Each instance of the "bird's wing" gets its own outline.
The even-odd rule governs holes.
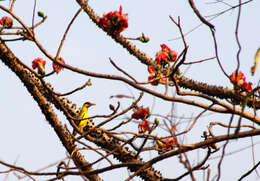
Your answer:
[[[78,119],[74,121],[77,126],[80,124],[81,120],[79,119],[83,119],[85,114],[84,111],[81,110],[81,111],[78,116],[77,118]]]

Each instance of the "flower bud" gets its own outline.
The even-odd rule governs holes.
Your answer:
[[[154,120],[155,125],[159,125],[159,119],[156,117]]]
[[[44,18],[45,17],[43,12],[39,11],[38,12],[38,16],[42,18]]]

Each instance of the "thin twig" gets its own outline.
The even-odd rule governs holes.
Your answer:
[[[146,136],[143,141],[135,156],[135,158],[137,158],[141,152],[148,140],[148,136]],[[150,133],[155,129],[151,128],[150,128],[148,134],[152,134]]]
[[[175,66],[175,64],[174,63],[175,68],[174,66],[174,69],[171,74],[171,77],[173,77],[178,70],[181,65],[183,64],[186,59],[187,49],[188,51],[188,46],[185,39],[182,29],[180,22],[180,17],[178,17],[178,22],[176,22],[170,15],[170,18],[174,24],[178,27],[180,33],[183,41],[184,47],[183,55],[181,61]],[[176,63],[178,61],[174,62]]]
[[[142,92],[141,91],[140,95],[134,103],[132,103],[132,105],[118,114],[102,122],[96,126],[97,128],[100,127],[109,122],[115,118],[119,116],[124,114],[130,110],[135,106],[136,106],[137,102],[139,102],[141,99],[144,93]]]
[[[116,65],[112,59],[110,57],[109,59],[111,64],[118,70],[127,76],[131,79],[136,83],[139,82],[137,80],[125,71]]]
[[[241,0],[239,0],[238,12],[236,24],[235,35],[236,40],[238,47],[237,56],[236,54],[237,59],[237,63],[236,74],[239,70],[240,66],[240,55],[242,48],[240,42],[238,33],[239,30],[240,20],[242,7],[241,9]]]
[[[181,163],[183,163],[184,167],[188,170],[188,174],[190,175],[192,181],[195,181],[195,176],[194,178],[193,170],[192,170],[190,162],[186,153],[183,153],[183,154],[185,158],[185,160],[182,160],[182,154],[180,154],[179,158]]]
[[[65,40],[69,30],[74,21],[81,11],[82,9],[81,7],[76,13],[70,22],[67,28],[66,29],[62,39],[59,46],[58,50],[56,54],[55,60],[58,58],[60,53]]]
[[[208,151],[206,157],[196,166],[191,169],[193,171],[200,169],[206,162],[211,154],[210,148],[208,148]],[[177,181],[181,180],[181,179],[189,174],[189,171],[185,173],[174,179],[164,179],[164,181]]]
[[[204,17],[215,16],[211,18],[207,21],[209,21],[213,20],[229,11],[238,7],[240,5],[236,5],[231,8],[227,9],[223,11],[213,15],[206,16]],[[205,23],[201,23],[199,24],[185,33],[184,32],[184,36],[190,35],[189,34],[203,25]],[[249,0],[247,1],[242,3],[241,5],[247,4],[248,3],[254,0]],[[177,40],[181,38],[182,37],[178,37],[174,38],[169,40],[170,41]]]
[[[12,0],[12,2],[9,10],[12,11],[16,0]]]
[[[199,11],[196,7],[194,1],[193,0],[189,0],[189,3],[194,12],[201,21],[203,23],[207,25],[210,29],[214,30],[215,29],[214,25],[213,25],[202,16]]]
[[[87,86],[91,86],[92,85],[91,80],[92,79],[88,79],[88,81],[83,85],[82,86],[75,89],[67,93],[62,93],[64,94],[58,93],[53,91],[53,93],[59,96],[65,96],[75,93],[75,92],[83,89]]]
[[[227,146],[229,142],[229,138],[225,143],[223,148],[222,150],[222,154],[218,164],[218,172],[217,179],[215,180],[219,181],[221,176],[221,165],[223,161],[225,155],[225,151]],[[227,133],[228,137],[230,134],[230,127],[232,123],[234,116],[234,114],[232,114],[230,119],[228,128]]]
[[[260,160],[258,163],[247,172],[238,179],[238,181],[242,181],[242,179],[243,179],[253,172],[260,164]]]
[[[211,30],[212,35],[214,42],[215,52],[215,56],[217,60],[218,64],[225,76],[229,79],[229,76],[224,69],[221,63],[218,53],[218,47],[216,38],[215,31]]]
[[[207,111],[210,110],[208,109],[214,105],[214,103],[212,103],[209,107],[209,108],[204,110],[197,115],[199,116],[196,116],[196,117],[192,123],[189,128],[182,132],[175,135],[173,136],[178,136],[184,134],[185,134],[191,130],[193,128],[197,121],[202,115],[203,114]]]
[[[35,16],[36,6],[37,0],[34,0],[33,10],[32,23],[32,31],[34,31],[34,24]]]
[[[188,65],[193,64],[200,63],[210,60],[217,58],[215,57],[209,57],[211,58],[206,58],[198,61],[188,62],[184,62],[183,65]]]

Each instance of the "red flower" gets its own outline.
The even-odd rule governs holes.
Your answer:
[[[143,120],[149,117],[150,115],[150,111],[148,107],[146,108],[140,107],[135,110],[134,111],[134,112],[131,117],[134,119],[141,119]]]
[[[156,59],[155,59],[158,65],[159,64],[165,66],[167,64],[168,54],[165,52],[163,51],[161,51],[156,54]]]
[[[170,138],[172,139],[167,139],[164,141],[165,143],[163,147],[163,149],[165,149],[167,151],[173,150],[177,144],[177,140],[174,138]]]
[[[52,67],[53,65],[53,72],[54,70],[57,74],[62,70],[64,70],[64,67],[60,66],[57,64],[53,62]],[[61,57],[59,57],[58,60],[60,62],[64,64],[65,64],[65,62],[63,58]]]
[[[0,20],[0,24],[5,28],[11,28],[13,24],[13,22],[12,18],[5,16],[1,18],[3,19]]]
[[[156,71],[154,67],[150,65],[149,65],[147,69],[148,71],[151,75],[155,75],[156,73]]]
[[[246,79],[246,78],[242,72],[238,72],[236,75],[236,72],[235,72],[231,74],[229,78],[230,78],[231,83],[234,85],[235,89],[235,90],[240,91],[238,90],[242,91],[251,92],[252,90],[252,84],[251,82],[247,82]]]
[[[139,135],[141,133],[147,132],[145,131],[149,130],[150,122],[149,122],[145,120],[144,120],[140,123],[139,123],[138,127],[138,131]]]
[[[148,71],[150,74],[148,77],[148,81],[150,81],[156,78],[156,74],[157,72],[154,67],[149,65],[148,67]],[[155,86],[159,84],[159,79],[155,80],[150,83]]]
[[[244,82],[243,86],[242,84],[242,89],[246,91],[247,92],[251,92],[252,90],[252,85],[251,87],[252,83],[251,82],[247,83],[248,82]]]
[[[45,67],[46,61],[41,58],[37,58],[33,60],[32,63],[32,68],[35,69],[37,68],[38,69],[38,73],[42,75],[46,74],[45,73]]]
[[[167,79],[165,75],[162,73],[157,73],[157,72],[153,66],[148,66],[148,71],[150,74],[148,77],[148,81],[150,81],[153,80],[153,81],[151,83],[152,85],[156,86],[160,83],[158,82],[165,83],[166,83]],[[160,75],[160,79],[158,78]],[[154,79],[156,80],[154,80],[153,79]]]
[[[234,74],[233,72],[230,76],[230,80],[232,84],[233,82],[233,84],[238,86],[241,87],[246,81],[246,79],[243,73],[242,72],[238,72],[237,75],[235,71]]]
[[[177,139],[175,138],[169,138],[165,140],[160,141],[162,140],[158,140],[157,142],[158,146],[161,150],[163,152],[169,151],[174,149],[176,147],[177,143]]]
[[[153,75],[150,75],[148,76],[148,81],[152,81],[151,83],[151,85],[156,86],[159,84],[159,79],[153,80],[154,79],[157,77]],[[153,80],[153,81],[152,80]]]
[[[161,46],[161,51],[159,51],[156,55],[156,59],[155,59],[158,65],[159,64],[163,66],[165,66],[168,62],[172,62],[176,60],[177,56],[177,52],[174,51],[170,49],[167,45],[163,44],[159,45]]]
[[[100,19],[98,19],[97,23],[101,25],[107,32],[115,34],[119,34],[120,33],[128,27],[128,14],[122,14],[122,7],[121,5],[119,11],[112,11],[106,14],[107,13],[104,13],[102,18]]]
[[[170,49],[167,45],[163,44],[159,45],[161,46],[162,50],[163,51],[167,53],[168,55],[168,56],[167,60],[170,61],[175,61],[177,57],[177,52],[174,51]]]

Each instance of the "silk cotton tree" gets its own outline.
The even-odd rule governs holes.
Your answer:
[[[232,2],[218,1],[209,3],[188,1],[178,2],[167,1],[163,3],[134,1],[128,2],[96,2],[79,0],[67,2],[61,5],[56,2],[41,1],[22,2],[13,0],[0,2],[1,15],[0,26],[0,59],[5,70],[1,77],[7,79],[2,82],[3,96],[3,120],[1,132],[3,139],[0,162],[0,177],[15,179],[46,180],[144,180],[238,180],[259,178],[258,170],[259,160],[257,153],[260,118],[258,114],[260,104],[257,67],[259,54],[258,45],[250,50],[245,47],[249,44],[242,40],[245,33],[248,41],[253,44],[255,39],[248,38],[249,30],[254,38],[254,30],[259,29],[259,23],[255,20],[252,29],[244,24],[251,16],[243,12],[255,11],[258,2],[252,0]],[[82,104],[88,101],[95,102],[96,107],[89,110],[89,120],[82,132],[75,123]],[[17,77],[24,88],[7,88],[11,86],[17,86],[18,82],[6,81],[9,77],[8,71]],[[26,158],[22,153],[23,148],[33,161],[26,164],[20,164],[21,158]],[[11,150],[18,152],[21,157],[16,159],[17,155],[12,155],[13,160],[9,160]],[[233,45],[226,41],[228,32],[234,38]],[[37,159],[42,159],[49,164],[42,165]],[[243,53],[248,55],[246,60],[242,60]],[[20,138],[24,146],[17,146]],[[73,136],[72,130],[78,132],[77,136]],[[226,17],[231,11],[234,16]],[[27,91],[32,97],[24,96]],[[11,135],[6,138],[5,130]],[[23,106],[30,100],[30,106]],[[31,165],[37,161],[37,168]],[[15,96],[15,104],[10,103]],[[227,46],[228,55],[224,54]],[[214,19],[222,19],[220,23]],[[229,155],[234,158],[230,161]],[[252,58],[248,58],[251,52]]]

